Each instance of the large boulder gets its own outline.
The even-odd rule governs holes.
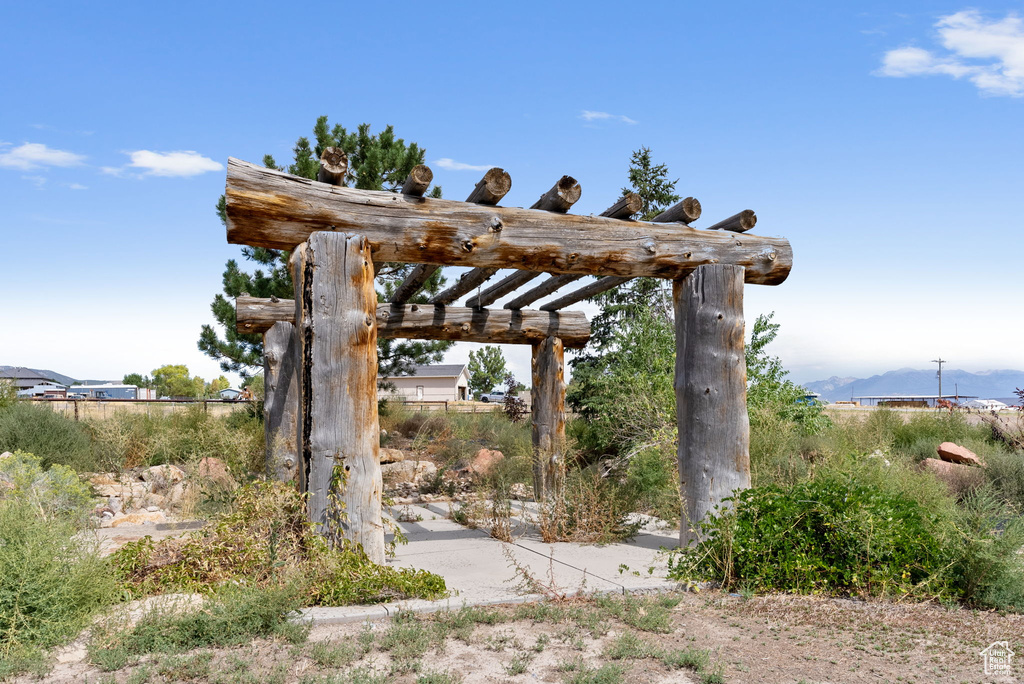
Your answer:
[[[951,463],[981,466],[982,464],[981,460],[970,450],[951,442],[943,442],[937,448],[937,452],[940,458]]]
[[[157,491],[165,489],[178,483],[183,481],[185,477],[185,473],[181,468],[168,464],[150,467],[141,472],[141,477],[143,481],[150,483],[153,489]]]
[[[468,469],[477,475],[484,476],[489,475],[500,461],[504,459],[504,455],[501,451],[481,448],[474,456]]]

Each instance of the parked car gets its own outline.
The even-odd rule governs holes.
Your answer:
[[[482,394],[479,400],[485,403],[490,402],[500,403],[505,401],[505,392],[502,390],[496,390],[489,393]]]

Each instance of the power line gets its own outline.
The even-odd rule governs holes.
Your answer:
[[[943,363],[947,363],[948,361],[941,359],[941,355],[938,359],[930,361],[938,364],[938,371],[937,375],[938,379],[938,391],[939,399],[942,400],[942,367]]]

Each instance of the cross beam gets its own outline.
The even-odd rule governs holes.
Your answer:
[[[582,348],[590,337],[590,324],[583,312],[544,312],[533,310],[512,311],[500,309],[493,310],[413,304],[400,306],[381,303],[376,309],[377,335],[382,338],[399,338],[464,341],[506,344],[535,344],[549,337],[560,338],[566,348]],[[282,299],[276,300],[243,296],[236,299],[236,327],[239,333],[251,334],[267,332],[276,322],[295,323],[295,301]]]
[[[364,235],[370,243],[374,260],[476,267],[514,268],[533,271],[604,276],[682,278],[704,264],[743,265],[746,283],[776,285],[786,280],[792,265],[792,249],[787,239],[699,230],[676,223],[646,223],[594,216],[579,216],[526,209],[495,207],[447,200],[412,198],[396,193],[330,186],[231,158],[228,164],[226,194],[228,243],[292,250],[316,231],[345,231]]]

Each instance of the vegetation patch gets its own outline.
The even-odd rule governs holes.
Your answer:
[[[393,568],[372,563],[359,548],[346,544],[333,547],[306,522],[302,498],[292,486],[276,482],[256,482],[239,489],[231,510],[209,528],[184,539],[155,542],[149,537],[126,545],[112,556],[112,561],[132,594],[137,597],[168,592],[210,593],[227,583],[241,583],[256,587],[281,587],[295,584],[301,587],[306,605],[327,606],[380,602],[405,598],[437,599],[447,594],[443,578],[428,572],[405,568]]]

